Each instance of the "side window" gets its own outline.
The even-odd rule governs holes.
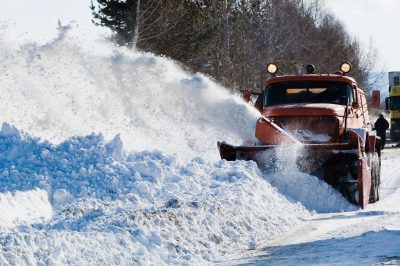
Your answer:
[[[357,91],[357,87],[355,86],[353,86],[352,91],[352,98],[350,102],[351,105],[353,102],[358,102]]]
[[[348,86],[347,93],[348,100],[348,104],[351,105],[354,100],[354,89],[353,91],[352,87]]]
[[[266,87],[261,94],[262,95],[261,97],[263,98],[261,98],[263,102],[264,107],[267,103],[267,91],[268,87]]]
[[[400,85],[400,81],[399,83],[400,79],[399,81],[399,76],[395,76],[393,79],[394,83],[394,86]]]
[[[264,92],[267,90],[264,90],[264,91],[260,93],[257,97],[255,104],[254,103],[255,108],[261,112],[262,112],[263,108],[263,105],[265,105],[264,100],[265,102],[265,97],[266,93]]]

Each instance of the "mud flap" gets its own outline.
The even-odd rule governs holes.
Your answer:
[[[358,158],[358,177],[359,199],[359,205],[364,209],[369,202],[369,198],[371,186],[371,173],[370,168],[368,165],[368,157]]]

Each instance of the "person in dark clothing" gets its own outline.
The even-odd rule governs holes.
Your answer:
[[[388,121],[384,118],[382,114],[380,114],[374,125],[378,136],[381,138],[381,148],[383,149],[385,145],[386,141],[386,132],[389,127],[389,125]]]

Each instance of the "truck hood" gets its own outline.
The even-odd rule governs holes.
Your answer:
[[[266,107],[264,107],[263,111],[263,115],[267,117],[288,116],[340,116],[344,116],[345,106],[341,105],[324,103],[317,103],[319,104],[311,103],[300,103],[298,104],[287,104],[277,105]]]

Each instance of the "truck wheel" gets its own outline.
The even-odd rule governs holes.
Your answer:
[[[381,159],[379,156],[377,166],[378,166],[376,172],[377,189],[376,200],[379,201],[380,197],[380,193],[378,192],[380,192],[381,176]]]
[[[399,134],[392,131],[390,133],[390,137],[392,142],[396,142],[400,140],[400,138]]]
[[[372,178],[371,181],[371,188],[369,200],[369,203],[375,203],[378,199],[379,195],[378,195],[379,193],[377,187],[376,181],[375,178]]]
[[[370,163],[371,171],[371,188],[369,200],[369,203],[374,203],[379,200],[379,189],[380,175],[380,171],[379,158],[375,152],[371,157]]]

